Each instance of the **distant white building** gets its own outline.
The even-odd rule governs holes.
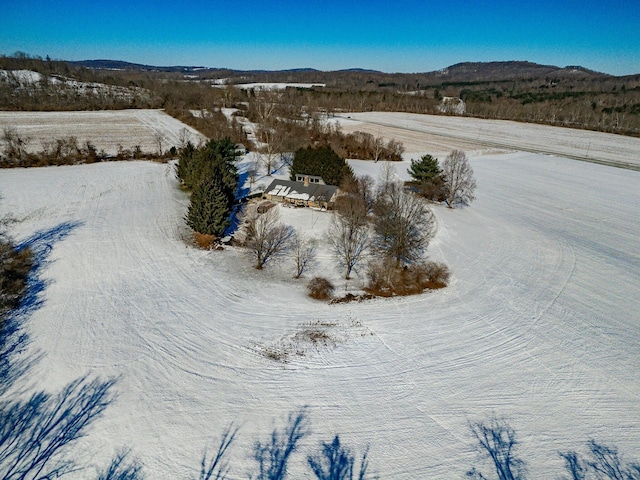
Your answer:
[[[461,98],[457,97],[443,97],[438,109],[442,113],[446,113],[450,114],[461,115],[465,114],[466,110],[466,104]]]

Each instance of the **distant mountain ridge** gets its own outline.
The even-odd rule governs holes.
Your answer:
[[[598,72],[579,66],[571,66],[561,67],[550,65],[544,65],[526,61],[462,62],[437,71],[410,73],[392,73],[369,69],[353,68],[330,71],[323,71],[311,68],[300,68],[280,70],[239,70],[227,68],[196,66],[156,66],[140,64],[116,60],[84,60],[67,63],[93,69],[132,70],[147,71],[176,72],[207,77],[217,74],[229,76],[243,76],[247,80],[254,77],[267,75],[271,77],[293,76],[302,75],[307,82],[310,75],[317,75],[317,81],[326,81],[327,75],[341,75],[366,74],[378,77],[395,76],[419,76],[438,81],[494,81],[527,78],[543,78],[550,75],[562,77],[571,76],[602,77],[614,77],[609,74]]]
[[[94,60],[70,61],[66,63],[93,69],[118,70],[140,70],[145,71],[184,72],[195,71],[205,69],[205,67],[199,66],[154,66],[117,60],[98,59]]]
[[[481,84],[491,82],[536,82],[543,84],[560,81],[568,82],[575,85],[596,82],[608,82],[615,79],[630,80],[635,84],[640,78],[640,74],[622,77],[618,77],[579,66],[560,67],[524,61],[470,62],[458,63],[437,71],[408,73],[391,73],[368,69],[354,68],[330,71],[319,70],[312,68],[298,68],[283,70],[239,70],[198,66],[153,66],[114,60],[85,60],[78,62],[66,62],[70,65],[99,70],[115,70],[135,72],[157,72],[169,75],[185,75],[191,79],[212,81],[222,79],[231,84],[256,83],[322,83],[328,88],[359,88],[370,89],[371,87],[407,90],[450,85]]]
[[[478,80],[493,81],[504,79],[505,80],[519,78],[538,78],[550,75],[560,76],[581,74],[585,76],[604,77],[612,77],[605,73],[598,72],[579,66],[573,66],[559,67],[551,65],[545,65],[524,61],[497,61],[495,62],[468,62],[456,64],[437,72],[430,72],[431,74],[459,78],[474,78]]]

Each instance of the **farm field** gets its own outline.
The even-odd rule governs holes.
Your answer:
[[[523,151],[561,156],[592,162],[640,170],[640,138],[597,132],[501,120],[491,120],[466,117],[440,116],[386,112],[364,112],[339,115],[336,119],[347,133],[359,130],[378,136],[382,135],[389,139],[394,138],[404,144],[407,152],[427,152],[445,157],[453,147],[470,152],[481,153],[491,149],[501,151]]]
[[[517,139],[523,141],[522,150],[545,144],[544,152],[562,148],[534,127],[519,126],[513,130],[510,153],[491,153],[495,146],[480,145],[470,159],[478,182],[477,199],[469,209],[434,208],[438,230],[429,248],[430,258],[447,263],[454,274],[449,288],[405,299],[382,299],[356,304],[330,305],[307,298],[303,281],[294,281],[287,265],[274,265],[261,272],[253,269],[241,250],[202,251],[189,246],[183,219],[189,199],[178,187],[170,164],[127,162],[0,171],[0,215],[10,212],[20,221],[11,229],[18,241],[71,221],[71,234],[54,245],[45,272],[44,305],[27,321],[33,349],[45,355],[29,377],[32,385],[53,390],[84,374],[119,377],[117,398],[73,452],[90,466],[102,466],[124,445],[144,464],[147,478],[193,478],[198,476],[202,450],[233,420],[241,429],[231,455],[231,479],[245,478],[252,469],[251,448],[257,439],[266,441],[274,425],[281,425],[289,412],[307,405],[313,431],[292,459],[291,478],[304,478],[305,454],[339,433],[343,442],[361,453],[368,444],[371,471],[386,479],[461,479],[472,465],[481,466],[467,422],[504,416],[519,435],[519,452],[527,462],[531,479],[558,478],[563,472],[558,450],[582,449],[590,438],[618,447],[626,459],[640,459],[640,172],[518,150]],[[293,355],[286,365],[264,357],[264,349],[282,349],[298,331],[316,323],[325,324],[337,343],[327,346],[299,345],[305,355]],[[323,240],[330,213],[282,207],[283,218],[307,234]],[[598,151],[609,151],[612,159],[624,157],[630,145],[613,136],[599,140]],[[399,117],[376,114],[366,119],[378,128],[406,129]],[[351,161],[355,171],[376,176],[383,162]],[[426,133],[407,152],[430,152]],[[320,246],[321,266],[331,269],[327,246]],[[467,143],[465,123],[452,131]],[[561,134],[562,142],[581,144],[568,132]],[[408,161],[395,165],[398,176],[404,177]],[[359,289],[358,279],[338,289]],[[319,272],[339,281],[338,272]]]
[[[60,112],[0,112],[0,131],[11,126],[24,138],[28,139],[27,150],[32,151],[42,150],[43,143],[72,136],[76,137],[81,145],[90,140],[96,147],[98,151],[103,150],[108,154],[116,154],[119,147],[130,149],[139,145],[144,152],[156,152],[158,148],[158,137],[162,140],[163,150],[179,145],[181,130],[186,128],[195,144],[203,138],[197,131],[159,110],[140,109],[136,110],[86,111]]]

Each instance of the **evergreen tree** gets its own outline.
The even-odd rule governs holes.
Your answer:
[[[188,189],[193,189],[201,182],[216,176],[223,178],[226,190],[230,192],[230,196],[235,194],[237,188],[238,174],[235,164],[235,146],[229,137],[219,140],[211,140],[201,147],[196,149],[190,142],[180,152],[176,175]]]
[[[418,160],[412,160],[411,165],[408,171],[413,180],[410,184],[414,190],[418,192],[424,197],[430,200],[437,201],[443,201],[447,198],[444,186],[444,178],[440,167],[437,158],[427,154],[422,157]]]
[[[188,142],[185,147],[180,149],[178,162],[176,170],[176,177],[180,180],[183,185],[188,186],[191,184],[191,176],[194,164],[194,156],[196,149],[194,145],[190,142]]]
[[[341,185],[346,179],[353,178],[354,174],[350,166],[333,150],[329,147],[324,146],[315,148],[311,147],[298,149],[295,154],[290,170],[290,176],[291,180],[295,180],[297,174],[313,175],[322,177],[325,183],[329,185]]]
[[[438,163],[438,159],[429,154],[428,154],[421,157],[420,160],[411,160],[411,165],[408,172],[415,181],[420,183],[432,181],[442,173]]]
[[[229,137],[221,140],[211,140],[201,147],[195,148],[190,142],[181,151],[176,175],[188,189],[192,189],[192,194],[188,212],[185,218],[188,225],[197,232],[217,236],[222,236],[231,223],[231,213],[235,204],[239,179],[237,168],[235,164],[235,146]]]
[[[203,234],[214,235],[220,238],[224,233],[225,229],[230,225],[230,217],[231,209],[222,180],[218,177],[213,177],[208,180],[202,182],[195,187],[192,194],[186,218],[186,224],[195,231]]]

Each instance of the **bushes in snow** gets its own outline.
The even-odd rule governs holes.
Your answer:
[[[357,131],[353,133],[339,136],[341,145],[341,154],[347,158],[380,161],[378,160],[389,161],[402,161],[402,154],[404,151],[404,146],[400,142],[393,140],[386,142],[380,137],[375,137],[371,134]]]
[[[367,160],[401,161],[404,148],[402,143],[392,139],[386,142],[381,138],[365,132],[358,131],[351,133],[342,132],[340,125],[316,121],[308,123],[306,144],[316,146],[329,146],[341,156],[345,158]]]
[[[426,289],[438,289],[446,286],[450,275],[448,267],[441,263],[425,261],[400,267],[388,260],[370,263],[367,271],[368,281],[365,289],[368,293],[383,297],[411,295],[422,293]]]
[[[327,279],[323,277],[314,277],[308,282],[307,287],[308,293],[310,297],[319,300],[327,300],[331,298],[333,294],[335,288],[333,284]]]
[[[0,140],[2,147],[0,151],[0,168],[33,167],[87,164],[99,162],[118,160],[137,160],[141,159],[154,160],[166,160],[167,156],[172,154],[172,151],[144,152],[138,145],[131,148],[125,148],[121,145],[118,146],[118,151],[115,156],[107,155],[105,151],[98,151],[95,145],[90,140],[81,144],[75,136],[53,139],[43,143],[41,150],[33,152],[28,149],[31,138],[20,133],[13,127],[4,128]]]
[[[27,248],[17,249],[12,240],[0,232],[0,329],[2,326],[2,318],[8,311],[17,307],[21,299],[26,292],[28,275],[33,265],[33,259],[32,252]]]

